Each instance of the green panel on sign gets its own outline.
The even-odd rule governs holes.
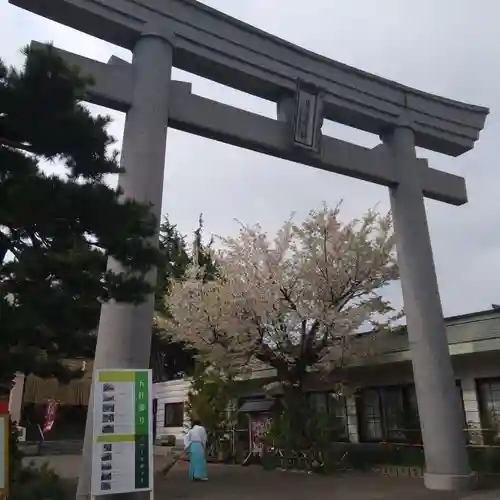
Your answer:
[[[146,371],[139,371],[135,373],[135,455],[135,485],[136,489],[149,488],[149,425],[149,373]]]
[[[142,434],[147,435],[149,432],[149,398],[148,389],[149,391],[148,383],[149,381],[148,372],[144,371],[137,371],[135,375],[135,434],[140,435]]]
[[[96,440],[97,443],[108,443],[135,442],[135,435],[120,435],[116,434],[112,435],[107,434],[107,435],[98,436]]]
[[[135,372],[131,371],[101,371],[99,374],[99,382],[135,382]]]

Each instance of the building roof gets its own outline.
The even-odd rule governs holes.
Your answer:
[[[245,401],[238,411],[241,413],[258,413],[270,411],[273,406],[275,402],[274,400],[266,399],[256,399],[254,400],[249,400]]]
[[[44,404],[50,399],[54,399],[63,405],[82,406],[88,405],[92,381],[93,365],[93,360],[70,359],[62,361],[72,370],[83,369],[82,377],[73,379],[67,384],[59,382],[56,378],[45,379],[32,374],[28,375],[25,380],[23,399],[23,404]]]
[[[369,332],[355,337],[349,342],[348,355],[339,347],[329,354],[334,368],[337,361],[345,368],[370,364],[404,361],[411,359],[408,354],[409,348],[408,332],[404,326],[397,330],[380,332],[376,334]],[[485,351],[500,350],[500,308],[482,311],[445,318],[447,338],[451,355]],[[252,376],[262,377],[273,369],[263,364],[256,361],[252,370]],[[273,376],[270,372],[269,376]]]

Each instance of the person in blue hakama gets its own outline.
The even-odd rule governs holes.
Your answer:
[[[192,481],[208,481],[206,461],[206,454],[207,434],[205,429],[198,420],[193,420],[191,429],[186,434],[184,438],[184,446],[189,458],[190,467],[189,468],[189,476]]]

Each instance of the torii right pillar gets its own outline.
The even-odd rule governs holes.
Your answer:
[[[409,341],[426,462],[424,481],[427,488],[434,490],[463,490],[473,487],[475,478],[470,469],[463,429],[462,410],[449,351],[430,238],[421,184],[420,171],[417,167],[414,135],[411,122],[407,120],[380,137],[391,153],[394,168],[399,172],[400,183],[390,190],[390,194],[405,311],[407,319]]]

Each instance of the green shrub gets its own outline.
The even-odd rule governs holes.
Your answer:
[[[471,468],[475,471],[489,474],[494,473],[500,473],[500,447],[497,446],[493,447],[469,447],[469,456]]]
[[[18,430],[15,424],[11,421],[9,421],[9,473],[11,478],[16,476],[17,471],[22,467],[22,460],[23,454],[20,452],[18,444]]]
[[[48,464],[44,464],[39,470],[31,466],[20,468],[11,479],[11,485],[10,489],[9,500],[66,500],[66,492],[58,475],[49,468]]]
[[[387,465],[425,468],[425,456],[423,446],[418,444],[398,443],[341,443],[339,430],[334,427],[328,416],[320,413],[309,416],[304,429],[297,438],[289,416],[284,412],[275,416],[265,438],[267,448],[261,463],[265,469],[283,468],[306,469],[321,473],[331,473],[340,469],[369,470],[375,466]],[[500,446],[468,446],[470,465],[473,471],[484,474],[500,474]],[[321,463],[321,467],[315,467],[316,456]],[[275,453],[272,448],[279,448],[280,454]],[[306,457],[305,461],[300,457]]]
[[[224,438],[227,430],[231,426],[234,416],[228,412],[230,403],[235,395],[235,383],[233,377],[225,373],[214,365],[198,360],[196,365],[188,395],[187,414],[190,421],[200,420],[208,435],[209,459],[217,461],[225,461],[231,450]]]
[[[351,467],[355,469],[369,469],[377,465],[386,465],[416,467],[425,467],[425,459],[423,446],[413,446],[405,444],[382,443],[378,444],[353,444],[346,447],[348,454],[348,462]],[[500,447],[469,447],[468,450],[471,469],[479,473],[500,473]]]
[[[378,444],[364,444],[354,445],[348,448],[349,463],[356,469],[368,469],[377,465],[386,465],[416,467],[423,467],[425,463],[424,451],[422,446],[414,446],[402,444],[384,443]]]
[[[279,467],[280,467],[279,458],[269,453],[265,452],[261,458],[261,464],[264,470],[268,471],[273,470],[274,470]]]
[[[326,412],[318,411],[305,407],[302,411],[301,419],[303,423],[302,428],[297,428],[290,412],[285,410],[273,415],[272,422],[267,431],[264,440],[267,449],[262,458],[262,464],[265,469],[284,468],[289,469],[306,470],[321,473],[328,473],[336,470],[341,456],[338,447],[334,444],[342,439],[343,430],[336,423]],[[278,454],[272,449],[279,450]]]
[[[66,500],[66,493],[63,487],[59,476],[49,469],[48,464],[43,464],[41,468],[37,470],[34,466],[23,467],[22,462],[23,454],[20,452],[18,444],[18,431],[14,423],[10,421],[9,450],[9,500]]]
[[[235,386],[233,378],[229,376],[224,375],[222,371],[211,365],[198,359],[192,379],[186,408],[189,421],[200,420],[210,436],[226,430],[228,423],[228,407],[232,399]]]

